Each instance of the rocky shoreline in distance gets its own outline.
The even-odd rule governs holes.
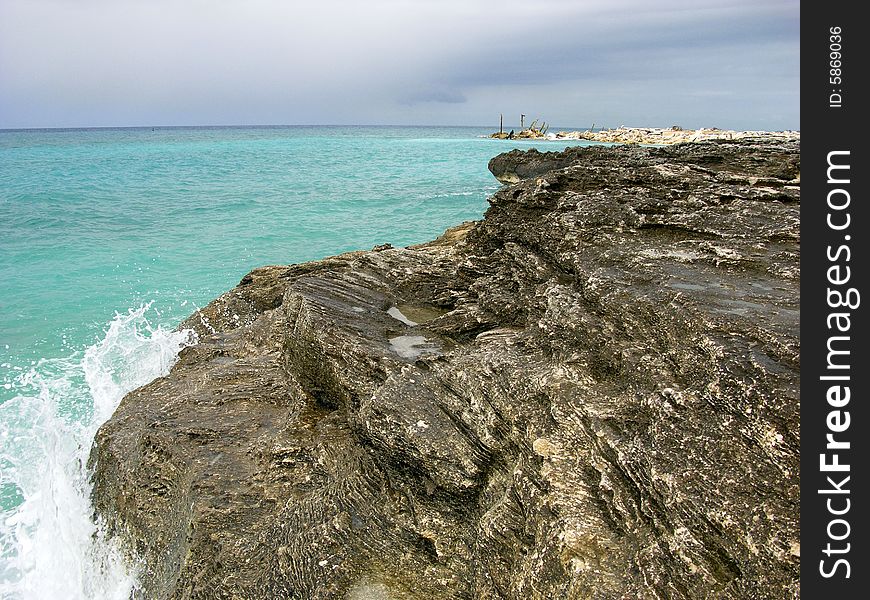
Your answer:
[[[494,194],[483,220],[454,228],[427,245],[353,252],[309,263],[258,268],[181,325],[199,333],[200,343],[184,350],[170,374],[128,394],[96,437],[91,456],[96,512],[142,566],[137,598],[356,599],[535,599],[568,598],[779,599],[799,596],[799,278],[800,146],[798,141],[749,139],[652,148],[631,146],[573,148],[561,153],[512,153],[494,158],[489,169],[507,185]]]
[[[743,140],[747,139],[779,141],[800,140],[800,131],[783,131],[779,132],[722,130],[717,128],[684,129],[675,126],[670,128],[621,127],[614,129],[605,129],[597,131],[562,131],[551,133],[545,133],[535,129],[526,129],[514,134],[513,139],[527,139],[556,141],[565,140],[582,140],[612,143],[655,145],[669,145],[673,144],[720,140]],[[509,134],[495,133],[491,137],[499,139],[508,139]]]

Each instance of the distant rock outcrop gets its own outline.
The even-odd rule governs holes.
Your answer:
[[[771,132],[767,131],[725,130],[713,127],[709,128],[685,129],[678,126],[669,128],[621,127],[614,129],[604,129],[597,131],[560,131],[545,137],[554,140],[584,140],[609,143],[617,143],[659,145],[665,145],[719,140],[774,141],[782,142],[800,139],[800,131],[785,131]]]
[[[259,268],[183,324],[199,333],[200,343],[183,351],[171,374],[129,394],[97,436],[92,455],[97,512],[143,562],[141,598],[387,598],[464,599],[791,598],[799,593],[799,144],[787,141],[689,144],[660,149],[629,147],[574,149],[561,154],[513,153],[493,159],[493,173],[516,184],[497,191],[483,220],[452,229],[429,245],[350,253],[312,263]]]
[[[776,141],[780,142],[800,139],[800,131],[787,131],[771,132],[767,131],[725,130],[713,127],[686,130],[676,125],[670,128],[628,127],[623,126],[615,129],[607,129],[576,131],[560,131],[553,133],[531,127],[516,134],[495,133],[488,137],[498,139],[524,139],[557,141],[582,140],[609,143],[655,145],[667,145],[719,140]]]

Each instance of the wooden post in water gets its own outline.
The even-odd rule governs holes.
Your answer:
[[[502,134],[503,132],[503,114],[500,114],[500,126],[499,133]]]

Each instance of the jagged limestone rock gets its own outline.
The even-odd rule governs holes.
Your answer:
[[[669,128],[620,127],[615,129],[604,129],[597,131],[560,131],[546,138],[556,140],[584,140],[613,143],[664,145],[717,140],[744,140],[751,143],[756,141],[767,142],[800,141],[800,131],[781,131],[777,132],[761,131],[744,131],[724,130],[714,127],[685,130],[676,125]]]
[[[143,562],[141,598],[382,598],[469,599],[786,598],[798,596],[799,567],[799,144],[758,142],[688,144],[661,149],[631,147],[574,149],[555,155],[513,153],[493,159],[493,174],[513,173],[517,183],[494,194],[484,220],[455,228],[428,245],[351,253],[311,263],[261,268],[183,323],[200,334],[199,345],[185,349],[171,373],[129,394],[97,436],[92,455],[97,512]]]

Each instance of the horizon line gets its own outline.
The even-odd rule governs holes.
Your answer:
[[[0,127],[0,132],[53,131],[120,130],[149,129],[217,129],[222,128],[229,129],[303,128],[336,128],[345,127],[378,128],[474,128],[481,129],[495,127],[491,125],[422,124],[333,124],[209,124],[187,125],[106,125],[84,126],[58,126]],[[735,129],[734,131],[800,132],[800,128],[787,128],[778,130],[756,129]],[[552,126],[555,131],[589,131],[592,126],[578,127],[562,127]],[[668,127],[650,125],[638,126],[627,126],[623,124],[616,127],[664,129]],[[716,126],[706,126],[699,128],[683,128],[684,130],[709,129],[723,129]],[[604,125],[595,128],[601,130],[614,129],[614,127]]]
[[[97,125],[75,126],[38,126],[16,127],[0,127],[0,131],[34,131],[67,130],[110,129],[158,129],[207,128],[280,128],[303,127],[420,127],[432,128],[445,127],[468,128],[489,128],[493,125],[467,125],[445,124],[379,124],[375,123],[369,124],[356,123],[350,124],[331,123],[315,124],[284,124],[278,123],[268,124],[263,123],[259,124],[206,124],[172,125],[149,124],[145,125]]]

